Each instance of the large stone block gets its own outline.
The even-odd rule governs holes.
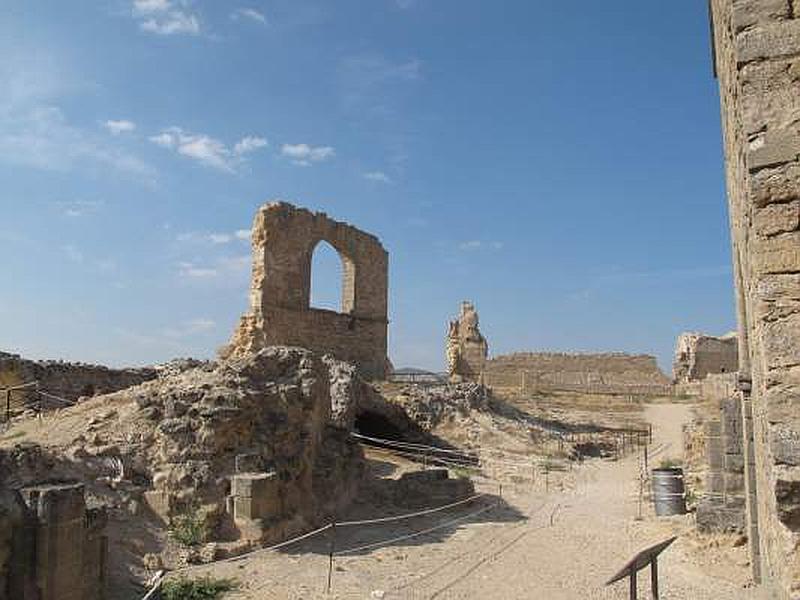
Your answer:
[[[736,32],[759,23],[768,23],[780,19],[788,18],[789,5],[787,0],[733,0],[732,9],[732,24]]]
[[[783,164],[797,161],[800,156],[800,136],[796,130],[791,128],[768,130],[754,139],[749,143],[747,157],[747,164],[750,171],[755,171],[768,167],[773,167]]]
[[[795,231],[800,229],[800,201],[777,204],[770,204],[762,208],[756,210],[754,214],[754,225],[756,233],[763,236],[768,236]]]
[[[704,498],[698,504],[696,512],[696,523],[699,530],[705,533],[716,533],[729,532],[740,533],[744,531],[745,527],[745,507],[741,505],[737,506],[723,503],[721,500]]]
[[[281,509],[280,481],[276,473],[245,473],[232,476],[232,485],[231,494],[233,498],[234,519],[248,519],[252,520],[273,517],[279,514]]]
[[[756,274],[788,273],[797,273],[800,269],[800,232],[796,231],[766,238],[758,238],[754,240],[752,262]]]
[[[800,53],[800,21],[794,20],[787,20],[765,24],[743,32],[736,36],[736,57],[740,64],[755,60],[773,58]]]

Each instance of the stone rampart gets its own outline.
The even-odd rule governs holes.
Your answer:
[[[584,354],[552,353],[516,353],[490,359],[486,364],[484,379],[488,386],[502,388],[516,388],[526,392],[547,391],[568,391],[582,393],[650,395],[669,395],[673,392],[670,380],[660,371],[653,356],[618,353]]]

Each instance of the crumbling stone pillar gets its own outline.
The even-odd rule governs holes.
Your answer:
[[[448,371],[451,381],[455,382],[470,381],[483,383],[483,378],[488,352],[488,343],[479,330],[479,316],[472,302],[464,301],[461,305],[459,317],[449,323],[449,327],[446,348]]]
[[[84,486],[79,483],[34,485],[19,491],[27,509],[25,521],[18,526],[15,536],[16,541],[13,560],[16,572],[11,586],[15,599],[24,600],[101,600],[104,596],[107,545],[104,530],[107,520],[104,510],[87,510],[84,497]]]

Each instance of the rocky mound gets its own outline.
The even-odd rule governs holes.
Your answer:
[[[171,370],[157,379],[110,395],[96,397],[47,417],[45,428],[32,419],[20,420],[6,433],[5,438],[39,443],[46,448],[30,449],[23,456],[40,455],[41,461],[24,460],[19,451],[6,453],[4,485],[15,488],[49,479],[87,481],[89,493],[112,501],[119,511],[143,517],[145,505],[167,525],[188,514],[202,514],[206,540],[234,540],[245,536],[249,540],[272,541],[309,529],[350,501],[363,472],[363,455],[358,445],[331,418],[331,384],[329,368],[318,355],[300,348],[270,347],[250,356]],[[253,512],[249,513],[247,533],[235,517],[235,480],[249,477],[269,484],[263,499],[252,497]],[[337,382],[346,387],[345,376],[340,373]],[[258,535],[253,535],[253,523],[257,524]]]

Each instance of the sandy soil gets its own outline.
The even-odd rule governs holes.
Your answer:
[[[731,540],[701,538],[692,532],[691,515],[657,520],[646,502],[642,504],[643,519],[638,520],[640,455],[631,455],[618,462],[588,461],[576,470],[514,485],[505,482],[500,499],[499,483],[487,483],[476,486],[489,495],[472,504],[402,522],[337,530],[336,549],[342,550],[421,531],[496,503],[495,508],[436,531],[383,547],[335,557],[331,593],[326,595],[329,540],[321,536],[302,542],[283,551],[256,555],[236,561],[191,569],[190,576],[207,573],[222,577],[233,577],[241,582],[240,590],[225,597],[232,599],[385,598],[463,598],[620,599],[628,597],[627,581],[606,588],[604,582],[638,550],[673,535],[680,535],[678,541],[665,551],[660,562],[661,599],[759,599],[758,590],[748,586],[745,548],[731,546]],[[680,449],[680,428],[691,410],[685,405],[647,406],[644,417],[654,424],[655,445],[677,459],[671,449]],[[382,455],[372,455],[375,474],[385,475],[414,466]],[[645,570],[639,580],[640,598],[649,598],[649,573]],[[361,518],[368,503],[354,506],[350,518]]]

